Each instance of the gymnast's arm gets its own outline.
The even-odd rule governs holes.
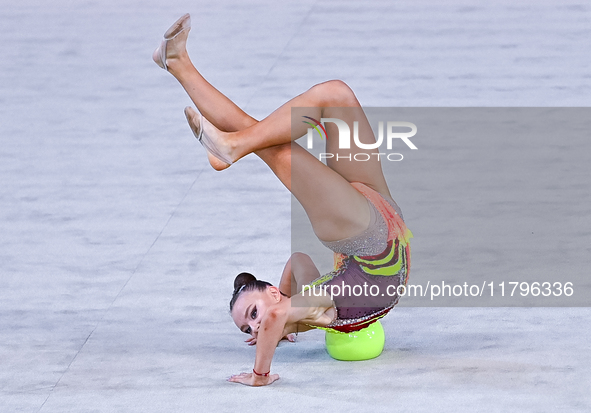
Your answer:
[[[280,291],[286,296],[291,297],[301,292],[302,287],[309,284],[313,281],[320,277],[320,273],[309,256],[303,253],[295,252],[287,262],[283,271],[279,285]]]
[[[309,284],[321,275],[309,256],[298,252],[291,255],[284,268],[279,285],[280,292],[287,297],[291,297],[296,295],[301,292],[302,287]],[[257,344],[258,338],[251,337],[245,340],[250,346]],[[291,334],[286,334],[283,338],[291,342],[295,342],[295,336],[292,332]],[[305,328],[298,330],[305,331]]]
[[[279,379],[279,374],[270,374],[271,364],[277,344],[286,333],[299,322],[305,323],[310,322],[320,322],[324,324],[329,322],[325,313],[326,309],[332,306],[332,301],[328,295],[316,296],[303,296],[299,294],[290,299],[285,297],[278,304],[268,309],[262,321],[258,331],[255,365],[252,373],[244,373],[230,377],[229,381],[236,382],[252,386],[262,386],[270,384]]]
[[[316,296],[305,296],[298,294],[291,299],[283,299],[276,305],[268,309],[263,320],[259,328],[254,369],[258,373],[265,373],[270,372],[271,364],[277,344],[288,331],[288,330],[299,322],[314,321],[321,321],[327,308],[332,307],[332,301],[328,295]],[[276,374],[266,377],[253,374],[255,380],[253,385],[263,385],[270,384],[280,377]]]
[[[279,374],[269,374],[272,360],[277,344],[285,334],[285,329],[289,314],[290,298],[285,298],[276,305],[268,309],[263,319],[259,328],[256,344],[256,355],[253,373],[243,373],[231,377],[229,381],[235,382],[252,386],[262,386],[270,384],[279,379]]]

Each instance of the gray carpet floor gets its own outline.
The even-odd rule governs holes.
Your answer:
[[[341,412],[588,412],[591,408],[590,310],[584,307],[397,307],[384,321],[387,347],[378,359],[356,363],[337,362],[327,355],[321,330],[299,335],[297,343],[280,343],[272,368],[282,378],[270,387],[252,388],[226,382],[227,376],[252,369],[254,351],[231,321],[227,308],[234,274],[245,269],[276,283],[291,249],[291,204],[290,195],[260,160],[251,155],[221,174],[212,171],[186,124],[182,109],[191,102],[173,78],[152,63],[151,54],[171,22],[187,11],[194,17],[188,50],[204,76],[257,119],[314,84],[336,77],[348,82],[364,105],[378,107],[587,107],[591,105],[591,7],[584,1],[489,2],[465,1],[271,1],[101,0],[85,2],[24,0],[0,3],[0,126],[0,412],[178,412],[275,410]],[[589,161],[591,152],[587,139],[577,139],[575,149],[563,135],[564,156],[555,158],[551,149],[543,151],[549,170],[534,155],[512,160],[516,175],[532,170],[531,203],[550,194],[549,216],[518,214],[490,223],[489,217],[511,209],[517,189],[505,197],[503,206],[477,202],[480,215],[466,213],[466,202],[490,199],[491,182],[452,199],[445,186],[432,185],[429,159],[441,159],[445,146],[418,147],[422,157],[404,159],[412,184],[392,183],[395,194],[415,237],[412,278],[421,283],[436,269],[448,276],[492,265],[485,251],[449,268],[437,265],[438,246],[455,241],[448,228],[490,229],[503,224],[514,248],[526,254],[514,262],[519,271],[530,265],[542,271],[546,240],[557,242],[551,276],[564,281],[590,273]],[[447,200],[444,226],[438,231],[433,199]],[[471,163],[462,178],[483,172]],[[460,245],[469,246],[476,232],[465,233]],[[540,231],[537,239],[524,236],[531,226]]]

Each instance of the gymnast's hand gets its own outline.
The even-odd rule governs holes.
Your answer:
[[[290,333],[283,337],[281,340],[286,340],[290,342],[295,342],[296,340],[296,335],[292,333]],[[247,345],[253,346],[251,345],[256,345],[257,339],[256,337],[252,337],[244,341],[249,344]]]
[[[253,373],[239,373],[241,374],[231,376],[228,381],[242,384],[255,387],[270,385],[275,381],[279,379],[279,374],[271,374],[267,376],[257,375]]]

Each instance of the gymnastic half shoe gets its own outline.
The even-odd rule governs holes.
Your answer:
[[[163,40],[158,48],[154,52],[152,57],[155,63],[163,69],[168,71],[167,60],[180,57],[182,53],[186,53],[186,44],[189,32],[191,28],[191,16],[187,13],[180,18],[165,32]]]
[[[189,106],[185,108],[184,112],[190,127],[194,135],[197,139],[211,155],[213,155],[217,160],[221,161],[226,165],[220,165],[216,162],[212,162],[210,158],[210,162],[216,171],[224,169],[233,163],[231,159],[222,153],[215,144],[211,137],[205,130],[207,127],[206,122],[201,113],[196,111],[191,107]],[[209,125],[211,129],[214,126]]]

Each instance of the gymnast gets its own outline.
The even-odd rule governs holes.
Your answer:
[[[351,149],[338,148],[338,130],[335,124],[326,121],[326,152],[340,155],[322,163],[293,140],[307,134],[308,124],[298,121],[292,126],[292,108],[301,108],[301,115],[314,119],[337,118],[351,125],[357,120],[361,143],[375,143],[375,137],[355,95],[345,82],[334,80],[319,84],[284,104],[260,122],[251,117],[204,79],[192,64],[185,47],[190,29],[190,17],[187,13],[171,26],[153,55],[154,61],[178,80],[199,110],[186,107],[185,114],[194,134],[207,150],[208,161],[215,170],[224,170],[247,154],[254,153],[262,159],[302,205],[319,240],[335,253],[335,270],[322,276],[308,255],[295,252],[285,265],[278,288],[243,272],[236,277],[230,307],[232,319],[241,331],[251,336],[246,342],[257,347],[253,371],[232,376],[229,381],[255,386],[269,385],[280,377],[270,373],[272,359],[278,343],[283,337],[293,341],[293,334],[317,328],[346,333],[365,328],[385,315],[398,301],[397,287],[406,284],[410,267],[410,232],[405,226],[400,209],[391,196],[377,156],[370,156],[378,150],[359,149],[353,144]],[[334,294],[333,286],[366,287],[363,295]],[[349,157],[358,153],[367,153],[369,160],[360,162]],[[366,293],[368,285],[371,292],[382,291],[376,295]]]

